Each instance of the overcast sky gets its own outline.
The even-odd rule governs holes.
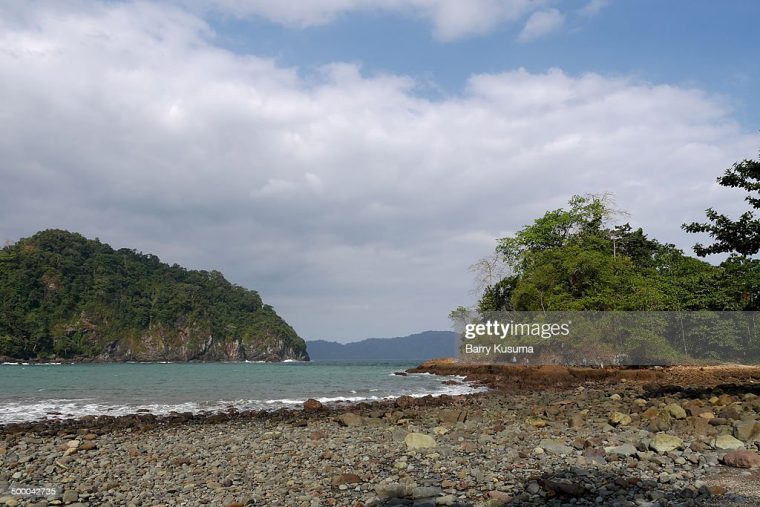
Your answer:
[[[0,240],[12,242],[46,228],[65,228],[120,247],[133,248],[191,268],[221,270],[230,281],[256,290],[306,339],[354,340],[449,328],[448,311],[474,301],[469,265],[492,251],[497,240],[579,193],[612,191],[633,222],[660,240],[689,249],[696,239],[680,232],[680,223],[701,219],[707,206],[735,213],[743,209],[742,194],[719,188],[714,179],[735,161],[756,157],[760,148],[760,63],[759,1],[655,0],[309,0],[288,2],[257,0],[180,0],[161,2],[3,0],[0,4]]]

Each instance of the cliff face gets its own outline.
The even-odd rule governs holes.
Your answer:
[[[183,330],[177,335],[167,338],[159,334],[146,334],[137,339],[120,339],[108,343],[98,355],[92,358],[97,361],[173,361],[177,362],[188,361],[280,361],[289,359],[303,361],[308,361],[309,357],[306,351],[282,339],[257,340],[253,343],[244,343],[238,340],[224,341],[210,335],[204,340],[191,339],[188,330]]]
[[[309,360],[305,343],[297,334],[256,292],[230,283],[217,271],[194,271],[161,263],[157,257],[125,249],[114,250],[108,245],[66,231],[48,230],[0,250],[0,357],[26,359],[77,359],[102,361],[277,360]]]

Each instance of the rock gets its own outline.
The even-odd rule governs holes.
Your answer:
[[[383,483],[379,484],[375,487],[375,491],[380,498],[403,498],[412,494],[413,489],[414,488],[407,484],[401,484],[397,482],[391,482],[387,483]]]
[[[576,497],[582,496],[585,492],[585,487],[579,484],[568,483],[564,482],[541,479],[539,482],[543,489],[556,495]]]
[[[720,417],[726,419],[733,420],[737,420],[741,419],[741,415],[739,411],[735,406],[731,405],[724,408],[719,412]]]
[[[606,447],[604,449],[607,454],[612,454],[626,456],[632,456],[636,455],[638,451],[635,446],[629,443],[626,443],[618,446]]]
[[[610,414],[608,421],[612,426],[626,426],[631,424],[632,420],[630,416],[626,414],[619,412],[615,411]]]
[[[659,453],[663,453],[683,448],[683,441],[679,438],[675,436],[663,433],[658,433],[650,440],[649,446],[651,449]]]
[[[315,399],[307,399],[303,404],[303,408],[305,412],[317,412],[323,410],[324,408],[323,404],[319,401]]]
[[[676,403],[669,403],[665,408],[672,417],[676,419],[685,419],[687,416],[686,412],[681,406]]]
[[[66,443],[67,448],[71,448],[75,449],[79,447],[81,443],[81,441],[79,440],[71,440]]]
[[[548,422],[545,419],[537,418],[530,417],[526,419],[526,423],[531,426],[537,428],[543,428],[547,426]]]
[[[431,498],[436,497],[442,494],[442,490],[440,487],[428,486],[421,486],[413,488],[411,495],[412,499]]]
[[[720,450],[734,450],[743,448],[744,444],[739,440],[730,435],[724,434],[715,438],[711,443],[714,448]]]
[[[541,488],[540,487],[537,481],[534,480],[529,482],[525,489],[529,494],[533,495],[538,494]]]
[[[578,429],[584,426],[585,422],[585,419],[583,414],[579,412],[574,412],[568,417],[567,422],[569,427],[574,429]]]
[[[95,442],[91,441],[85,441],[80,445],[79,450],[86,451],[94,450],[97,449],[97,445]]]
[[[711,411],[707,410],[708,411],[703,411],[698,413],[697,416],[698,417],[702,418],[708,421],[715,418],[715,414]]]
[[[754,442],[760,440],[760,422],[752,420],[745,420],[741,421],[734,422],[734,436],[739,440],[746,442]]]
[[[62,500],[65,503],[72,503],[77,501],[78,499],[78,494],[76,491],[72,490],[67,490],[63,493]]]
[[[621,400],[621,395],[615,393],[610,396],[610,400],[617,401]]]
[[[487,504],[491,507],[501,507],[506,505],[512,501],[512,497],[508,494],[501,491],[493,490],[488,492],[488,497],[490,498],[490,502]]]
[[[338,486],[348,484],[352,484],[364,482],[358,475],[350,473],[345,473],[332,477],[331,482],[332,486]]]
[[[408,433],[405,438],[404,441],[408,449],[418,449],[433,448],[437,447],[437,443],[433,437],[420,433]]]
[[[344,426],[349,427],[354,427],[361,426],[363,423],[362,417],[356,413],[350,412],[342,414],[338,417],[338,422]]]
[[[542,439],[540,442],[539,447],[545,451],[549,453],[556,454],[563,454],[567,455],[574,452],[573,448],[565,444],[564,440],[558,439]]]
[[[457,409],[452,409],[448,408],[439,410],[436,415],[439,421],[444,424],[454,424],[458,422],[464,422],[465,419],[464,414],[461,410]]]
[[[738,468],[760,468],[760,454],[750,451],[743,450],[739,451],[735,451],[727,453],[722,457],[722,462],[727,466]]]
[[[395,400],[395,406],[402,409],[409,408],[415,405],[417,401],[413,397],[406,395],[401,396]]]

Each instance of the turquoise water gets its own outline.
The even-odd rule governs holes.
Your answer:
[[[416,396],[467,393],[476,390],[468,385],[443,385],[443,381],[453,378],[426,374],[392,375],[415,365],[402,363],[358,363],[286,362],[282,363],[143,363],[0,365],[0,424],[44,419],[76,417],[86,415],[126,415],[141,409],[154,413],[214,411],[234,407],[240,410],[296,407],[309,398],[315,398],[325,403],[388,399],[404,395]]]

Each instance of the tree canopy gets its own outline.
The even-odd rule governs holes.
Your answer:
[[[707,222],[703,223],[694,222],[682,225],[683,229],[692,233],[706,233],[715,240],[712,244],[705,246],[699,243],[694,246],[695,253],[700,256],[722,253],[733,253],[743,256],[751,256],[760,252],[760,217],[756,217],[752,210],[743,213],[736,221],[726,216],[709,207],[706,211]],[[727,169],[723,175],[716,179],[719,184],[726,187],[742,189],[748,193],[745,197],[745,201],[755,210],[760,209],[760,161],[750,160],[744,160]]]

